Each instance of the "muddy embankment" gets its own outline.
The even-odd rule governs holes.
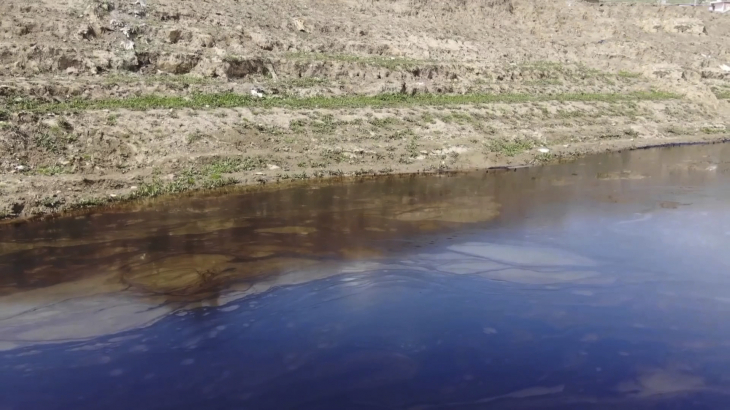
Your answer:
[[[718,141],[727,137],[730,89],[729,16],[710,13],[704,8],[661,7],[653,5],[602,5],[578,1],[548,4],[519,0],[410,1],[342,1],[324,7],[317,1],[282,1],[272,4],[250,1],[216,0],[200,4],[163,0],[80,0],[23,2],[6,0],[0,7],[0,216],[5,219],[30,217],[125,200],[231,185],[270,184],[316,178],[462,170],[504,165],[538,164],[569,159],[586,153],[672,143]]]

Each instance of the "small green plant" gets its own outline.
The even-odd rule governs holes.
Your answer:
[[[57,165],[52,165],[54,166],[43,166],[39,167],[36,169],[36,173],[40,175],[51,176],[68,173],[67,169]]]
[[[203,139],[204,138],[204,134],[200,132],[195,132],[193,133],[188,135],[186,139],[187,144],[190,145]]]
[[[637,78],[641,76],[641,74],[639,73],[621,70],[621,71],[618,72],[617,76],[621,78]]]
[[[98,198],[92,197],[88,198],[84,198],[74,203],[73,207],[76,208],[83,208],[100,206],[106,203],[108,201],[105,199]]]
[[[368,119],[368,123],[375,127],[388,127],[399,123],[400,122],[397,118],[391,117],[386,117],[384,118],[373,118],[369,120]]]
[[[489,142],[488,145],[489,151],[510,157],[515,156],[534,147],[535,144],[532,140],[520,139],[509,140],[505,139],[496,139]]]
[[[267,162],[263,157],[257,156],[251,157],[230,157],[218,159],[209,164],[204,168],[203,173],[207,175],[220,174],[218,175],[244,171],[251,171],[266,167]]]
[[[411,157],[415,157],[419,155],[417,140],[417,138],[414,134],[411,138],[406,146],[406,150]]]
[[[335,120],[333,115],[328,114],[321,117],[319,121],[314,121],[310,122],[310,126],[313,132],[320,133],[330,133],[335,131],[340,124],[339,122]]]
[[[56,136],[52,133],[40,133],[35,136],[35,141],[36,145],[42,148],[47,151],[54,153],[58,153],[60,150],[60,145],[58,144],[58,140]]]
[[[723,133],[727,132],[725,127],[704,127],[699,130],[705,134],[716,134]]]
[[[61,199],[54,196],[48,196],[50,197],[46,197],[39,201],[39,204],[48,208],[56,208],[64,203],[65,202]]]
[[[534,159],[534,163],[542,164],[551,162],[552,161],[556,158],[555,154],[549,153],[540,153],[536,155]]]
[[[114,114],[107,116],[107,122],[106,120],[107,125],[112,126],[116,125],[117,123],[118,115]]]
[[[239,181],[234,178],[223,178],[218,175],[214,175],[208,179],[203,182],[202,187],[205,189],[213,189],[237,184]]]

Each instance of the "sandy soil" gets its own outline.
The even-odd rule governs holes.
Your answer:
[[[210,0],[203,2],[163,0],[4,0],[0,6],[0,217],[12,220],[119,201],[238,184],[272,184],[288,180],[414,172],[434,172],[558,161],[587,153],[681,142],[719,141],[729,136],[730,59],[727,42],[730,16],[710,13],[703,7],[663,7],[652,5],[603,5],[579,1],[538,2],[525,0],[380,0],[296,1]]]

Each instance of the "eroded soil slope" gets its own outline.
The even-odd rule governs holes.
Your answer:
[[[0,217],[24,217],[121,200],[236,184],[260,184],[321,177],[452,170],[550,162],[589,152],[679,142],[722,140],[727,136],[730,90],[729,15],[712,14],[704,7],[664,7],[652,5],[603,5],[581,1],[475,0],[284,0],[273,2],[246,0],[3,0],[0,6]]]

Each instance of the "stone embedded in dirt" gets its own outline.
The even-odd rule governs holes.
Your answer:
[[[208,34],[204,34],[200,33],[195,35],[193,39],[193,47],[198,48],[210,48],[215,46],[215,41],[212,35]]]
[[[256,30],[246,31],[246,34],[252,41],[255,45],[264,50],[268,51],[272,51],[277,46],[277,42],[272,39],[261,32]]]
[[[172,74],[186,74],[191,72],[200,61],[200,57],[194,54],[174,53],[176,54],[169,54],[158,59],[156,67],[160,71]]]
[[[274,171],[272,170],[277,170],[282,169],[278,166],[273,164],[268,164],[267,167],[268,169]]]
[[[300,19],[299,18],[298,18],[291,19],[295,29],[300,32],[307,32],[304,22]]]
[[[166,37],[166,41],[172,44],[176,44],[177,43],[181,40],[182,36],[182,31],[179,29],[171,29],[166,32],[165,37]]]
[[[254,57],[255,58],[230,58],[226,60],[225,75],[229,78],[242,78],[254,74],[260,74],[267,75],[269,72],[266,67],[266,63],[263,59]]]
[[[85,24],[78,29],[76,34],[81,38],[86,40],[90,40],[96,37],[97,35],[94,29],[91,25]]]
[[[75,56],[67,55],[63,55],[58,59],[57,64],[57,70],[62,71],[66,70],[69,68],[78,68],[82,66],[81,62]]]

